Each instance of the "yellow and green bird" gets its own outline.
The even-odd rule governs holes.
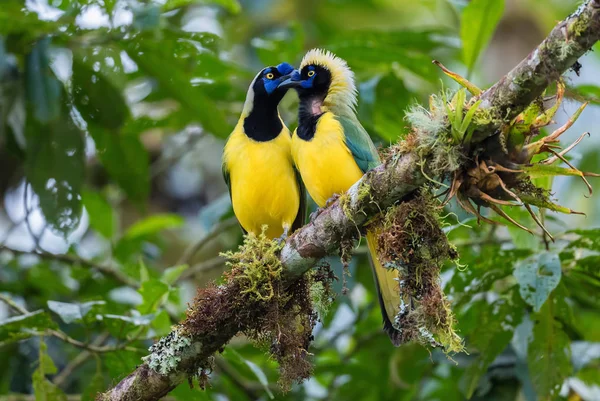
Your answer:
[[[292,156],[308,192],[315,202],[322,208],[334,194],[342,194],[361,178],[366,171],[380,165],[380,160],[376,149],[368,134],[358,120],[356,115],[357,93],[353,73],[345,61],[329,52],[314,48],[306,54],[301,63],[299,70],[294,71],[289,79],[281,83],[280,87],[296,89],[300,100],[298,127],[292,138]],[[375,281],[383,317],[385,330],[394,344],[399,346],[400,334],[395,322],[400,310],[400,296],[397,270],[383,268],[377,259],[376,250],[376,238],[370,231],[366,236],[373,263]]]
[[[234,212],[244,232],[249,232],[259,235],[264,224],[268,226],[266,234],[269,238],[285,237],[304,223],[305,198],[304,191],[299,175],[293,164],[291,153],[291,133],[279,116],[278,105],[288,89],[278,85],[288,78],[293,69],[290,64],[282,63],[277,66],[267,67],[258,73],[249,87],[241,116],[236,126],[230,135],[224,148],[222,168],[224,177],[228,186]]]

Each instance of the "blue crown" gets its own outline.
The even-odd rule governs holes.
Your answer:
[[[284,62],[280,64],[276,67],[280,74],[285,75],[287,75],[291,73],[294,69],[290,64]]]

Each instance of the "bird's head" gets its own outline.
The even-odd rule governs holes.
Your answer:
[[[289,64],[284,62],[276,66],[269,66],[260,71],[256,76],[249,87],[244,108],[244,112],[247,116],[252,110],[255,103],[260,102],[264,104],[272,104],[276,107],[287,91],[288,88],[280,86],[280,83],[288,79],[294,68]]]
[[[354,80],[354,74],[348,66],[346,61],[336,56],[331,52],[319,49],[312,49],[304,57],[298,70],[294,71],[289,78],[280,84],[279,88],[295,88],[301,99],[310,104],[310,108],[316,113],[320,110],[330,110],[337,114],[347,115],[355,113],[357,98],[357,92]]]

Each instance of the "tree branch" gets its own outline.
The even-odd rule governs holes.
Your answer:
[[[315,220],[298,231],[287,240],[280,257],[284,269],[283,276],[286,283],[293,283],[322,258],[338,251],[343,240],[353,237],[362,226],[381,211],[399,201],[427,182],[421,158],[414,151],[400,154],[368,173],[348,191],[346,195],[324,210]],[[600,39],[600,0],[589,0],[573,14],[556,26],[545,40],[524,60],[495,85],[482,94],[481,107],[489,110],[493,118],[487,126],[474,134],[473,141],[479,142],[497,133],[500,126],[513,118],[542,93],[549,84],[558,78]],[[145,363],[107,392],[99,396],[99,400],[158,400],[186,379],[198,364],[222,348],[242,328],[231,313],[213,317],[218,320],[208,334],[181,346],[177,352],[178,365],[167,374],[160,374]],[[225,306],[232,290],[224,286],[216,294],[212,303]],[[369,196],[360,196],[360,189],[367,187]]]
[[[4,250],[16,255],[34,255],[45,260],[56,261],[73,265],[79,265],[97,270],[102,273],[111,277],[123,284],[135,288],[139,287],[139,283],[134,279],[128,276],[124,273],[111,266],[103,265],[92,261],[67,254],[55,254],[43,251],[32,251],[32,252],[17,250],[0,244],[0,251]]]

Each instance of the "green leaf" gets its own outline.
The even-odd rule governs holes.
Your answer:
[[[52,360],[46,351],[47,347],[44,341],[40,341],[39,364],[32,376],[32,383],[36,401],[66,401],[67,399],[66,395],[62,391],[62,390],[47,379],[45,375],[57,373],[57,369]]]
[[[409,93],[403,82],[392,73],[382,77],[379,81],[375,90],[375,100],[373,110],[373,126],[379,136],[387,142],[394,142],[406,132],[405,123],[402,118],[398,118],[399,112],[405,110],[408,106],[409,102],[409,98],[405,95]]]
[[[463,11],[462,15],[460,33],[463,49],[463,60],[467,68],[471,72],[481,52],[488,44],[502,16],[504,9],[504,0],[471,0]]]
[[[194,80],[211,81],[218,75],[227,71],[226,64],[208,52],[202,52],[189,41],[174,40],[167,42],[163,41],[159,42],[142,38],[137,41],[130,41],[124,43],[129,55],[144,73],[155,79],[159,90],[178,101],[187,112],[190,117],[190,122],[195,120],[201,123],[206,130],[218,136],[225,138],[231,131],[231,126],[226,120],[222,110],[206,92],[202,84],[194,84]],[[163,68],[168,63],[169,68]]]
[[[89,382],[83,392],[81,397],[81,401],[93,401],[97,399],[98,394],[106,389],[105,382],[101,367],[100,359],[96,355],[97,361],[96,371]]]
[[[169,287],[168,285],[159,280],[153,279],[144,282],[138,291],[142,296],[143,302],[138,308],[139,312],[143,314],[147,314],[155,312],[162,302],[163,296],[168,293]]]
[[[47,54],[50,41],[43,39],[36,44],[26,59],[26,77],[27,111],[29,116],[26,120],[26,139],[27,143],[25,167],[26,175],[34,191],[40,197],[40,206],[47,221],[53,230],[66,236],[79,224],[81,211],[80,189],[84,178],[85,160],[83,135],[73,122],[64,103],[62,85],[51,70]]]
[[[47,54],[50,46],[50,38],[43,38],[34,45],[30,53],[26,56],[25,65],[25,82],[27,99],[33,119],[43,124],[55,121],[60,117],[63,98],[63,90],[62,85],[56,77],[50,67],[50,62]]]
[[[559,176],[576,176],[583,177],[584,175],[581,171],[571,168],[566,168],[553,165],[537,164],[537,163],[530,166],[521,166],[520,168],[528,174],[530,178],[550,177]]]
[[[168,394],[174,398],[174,399],[182,401],[211,401],[214,399],[210,391],[199,391],[195,388],[190,388],[190,385],[187,383],[182,383],[176,387],[173,391]]]
[[[104,130],[100,130],[93,127],[89,127],[92,136],[95,142],[100,160],[108,172],[111,178],[115,180],[133,202],[139,204],[143,203],[148,197],[150,186],[149,157],[148,153],[138,138],[132,135],[121,135]]]
[[[399,30],[395,31],[375,30],[345,30],[331,37],[325,47],[347,61],[351,67],[358,70],[363,69],[370,72],[369,78],[372,78],[374,73],[386,74],[396,70],[396,66],[408,71],[429,82],[436,82],[439,78],[437,70],[431,63],[431,57],[428,53],[444,46],[438,38],[450,35],[447,30],[437,29],[429,30]]]
[[[137,29],[143,31],[149,31],[156,30],[159,28],[161,20],[161,9],[159,5],[150,3],[143,6],[140,6],[133,8],[133,26]]]
[[[145,219],[138,221],[128,228],[124,236],[126,239],[131,240],[144,237],[150,235],[155,234],[163,230],[175,228],[182,226],[185,221],[181,216],[174,214],[155,214]]]
[[[51,228],[65,236],[78,226],[81,213],[81,199],[80,192],[84,177],[85,167],[84,156],[84,143],[82,134],[69,118],[65,115],[65,119],[41,125],[28,118],[26,129],[28,134],[27,147],[27,157],[25,165],[27,177],[34,191],[40,197],[40,205],[44,215]]]
[[[288,29],[270,32],[259,38],[254,38],[251,42],[252,47],[256,50],[257,55],[264,66],[275,66],[282,62],[294,63],[298,55],[303,51],[304,45],[304,32],[301,25],[297,23],[291,23]]]
[[[461,262],[469,264],[463,271],[455,271],[446,289],[453,298],[453,307],[458,308],[471,301],[475,295],[492,290],[495,282],[504,278],[510,275],[514,265],[532,253],[522,249],[502,250],[498,248],[487,247],[472,260],[461,258]],[[464,253],[461,249],[461,257]]]
[[[85,56],[81,57],[80,53],[75,53],[73,59],[73,68],[72,85],[73,97],[75,105],[83,117],[87,122],[99,125],[109,129],[118,129],[125,121],[128,114],[128,107],[119,89],[113,85],[111,81],[104,76],[98,62],[98,67],[88,64],[89,60]]]
[[[103,305],[106,303],[103,301],[93,301],[82,303],[67,303],[48,300],[47,302],[49,309],[55,313],[67,324],[83,319],[96,305]]]
[[[485,301],[481,301],[483,304],[482,312],[477,319],[478,324],[475,329],[469,336],[469,345],[474,346],[480,352],[475,361],[466,369],[462,378],[467,398],[471,398],[478,385],[480,379],[486,372],[488,367],[494,360],[506,347],[510,342],[513,336],[515,329],[521,322],[523,315],[523,309],[509,300],[501,298],[490,304]]]
[[[540,249],[543,245],[541,238],[530,233],[512,224],[508,224],[507,228],[515,248],[520,249],[529,250],[534,252]],[[512,218],[524,226],[531,224],[531,217],[524,208],[506,207],[501,208]]]
[[[84,189],[82,192],[82,200],[89,217],[90,224],[96,231],[107,239],[111,239],[114,234],[115,219],[112,206],[109,204],[99,192],[92,190],[88,190]]]
[[[124,377],[136,368],[136,366],[142,363],[140,355],[131,351],[121,350],[122,351],[102,354],[103,364],[107,371],[107,376],[111,378]]]
[[[570,87],[569,90],[575,92],[580,95],[584,97],[585,100],[597,105],[600,104],[600,87],[595,85],[581,85],[576,87]]]
[[[168,313],[164,310],[159,311],[156,315],[150,326],[154,329],[156,336],[164,336],[168,334],[172,331],[171,320]]]
[[[255,375],[256,377],[263,386],[263,387],[267,393],[270,399],[274,399],[274,396],[269,387],[269,383],[267,378],[265,374],[259,366],[252,362],[246,359],[244,361],[246,364]]]
[[[184,271],[189,267],[186,263],[183,265],[175,266],[165,269],[160,280],[169,285],[173,285]]]
[[[176,8],[184,7],[189,5],[196,4],[216,5],[222,7],[228,11],[233,14],[238,14],[241,10],[241,6],[237,0],[167,0],[163,7],[163,11],[168,11],[172,10]]]
[[[270,399],[274,399],[274,396],[271,391],[269,387],[269,383],[267,378],[264,372],[259,366],[243,357],[242,355],[230,347],[229,347],[223,355],[226,359],[230,361],[235,363],[236,365],[245,364],[259,381],[262,384]]]
[[[25,6],[22,0],[3,0],[0,9],[0,35],[8,35],[13,34],[11,40],[14,50],[19,51],[20,54],[29,48],[32,42],[36,41],[45,34],[55,33],[59,27],[58,21],[44,21],[38,18],[38,14]]]
[[[42,310],[38,310],[27,314],[17,316],[0,321],[0,343],[16,341],[34,336],[34,332],[39,332],[48,329],[52,329],[58,327],[51,319],[50,315]]]
[[[519,285],[521,297],[538,312],[547,300],[550,293],[556,288],[560,281],[562,272],[560,260],[557,254],[549,252],[542,252],[533,256],[518,264],[515,269],[514,275]]]
[[[529,344],[527,358],[531,380],[540,400],[554,400],[564,381],[572,372],[570,345],[569,338],[563,330],[561,325],[554,317],[554,306],[552,302],[547,302],[538,314],[534,315],[535,323],[532,337]]]
[[[587,249],[600,252],[600,228],[594,228],[596,229],[580,230],[572,230],[568,232],[581,236],[579,238],[571,242],[568,246],[570,248],[580,248]]]
[[[133,332],[137,332],[140,328],[144,328],[150,325],[155,317],[155,314],[139,315],[137,311],[134,311],[137,315],[130,316],[107,314],[103,315],[102,319],[104,326],[114,337],[122,339],[128,338],[128,335]]]

